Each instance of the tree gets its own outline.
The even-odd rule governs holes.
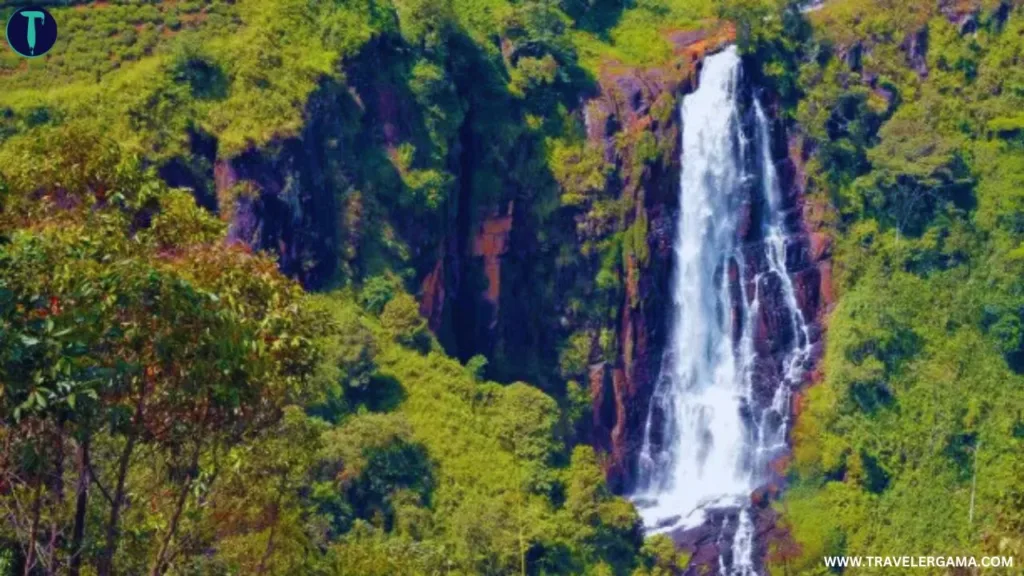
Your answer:
[[[396,341],[408,346],[417,347],[422,347],[429,338],[426,322],[419,313],[419,305],[413,297],[407,294],[400,294],[393,298],[385,306],[381,315],[381,325],[392,337]]]
[[[379,275],[368,278],[364,283],[359,296],[360,303],[369,312],[376,315],[380,315],[386,305],[394,296],[397,289],[395,280],[386,276]]]
[[[634,572],[632,576],[672,576],[686,569],[689,561],[688,555],[679,549],[669,536],[662,534],[646,538],[641,551],[645,565]]]
[[[311,569],[315,564],[316,549],[326,544],[324,537],[316,528],[326,522],[308,488],[316,482],[315,474],[324,444],[322,437],[327,426],[324,422],[306,415],[297,406],[285,408],[283,419],[250,441],[234,447],[225,454],[226,464],[220,478],[207,495],[211,511],[192,531],[217,533],[217,542],[202,542],[203,548],[212,546],[216,553],[208,570],[218,568],[246,574],[282,574]],[[197,546],[196,554],[203,554]]]
[[[396,5],[401,33],[409,44],[420,49],[442,61],[446,53],[446,45],[448,38],[455,26],[456,18],[451,0],[434,1],[430,0],[398,0]]]
[[[588,446],[578,446],[573,449],[571,463],[565,474],[565,501],[563,513],[566,517],[566,536],[581,559],[588,563],[602,561],[615,568],[619,574],[632,569],[633,553],[642,543],[642,535],[639,517],[630,503],[611,494],[606,485],[593,448]]]
[[[112,574],[118,552],[123,511],[140,448],[157,455],[170,480],[166,490],[173,495],[150,534],[154,543],[146,570],[157,575],[167,570],[182,519],[206,458],[215,459],[225,447],[279,419],[282,405],[309,395],[308,376],[317,359],[298,305],[299,288],[279,274],[273,261],[210,242],[221,228],[210,216],[186,207],[181,196],[170,193],[135,163],[100,145],[96,155],[80,157],[81,150],[51,149],[40,180],[16,170],[7,177],[6,226],[30,215],[36,222],[32,228],[15,229],[0,250],[3,339],[10,343],[1,354],[0,377],[5,383],[2,412],[9,439],[3,467],[16,487],[7,503],[14,525],[25,527],[26,562],[62,563],[54,534],[43,541],[39,523],[47,506],[53,526],[72,525],[72,563],[79,569],[94,486],[109,505],[102,530],[104,546],[95,560],[99,574]],[[64,481],[77,474],[74,521],[61,519]],[[109,467],[92,468],[90,453],[98,440],[117,453]],[[68,445],[74,441],[78,464],[74,473],[66,469]],[[169,231],[180,233],[174,252],[166,251]],[[15,500],[32,493],[27,510]],[[47,547],[45,559],[39,555],[38,541]]]
[[[312,412],[332,422],[336,422],[358,402],[372,395],[372,378],[376,368],[375,358],[378,351],[378,347],[371,331],[366,325],[358,307],[342,294],[328,295],[312,295],[305,298],[303,304],[318,324],[316,332],[322,335],[316,342],[321,358],[314,376],[314,388],[324,392],[325,397],[321,399],[311,408]]]

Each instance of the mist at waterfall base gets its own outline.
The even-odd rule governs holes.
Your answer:
[[[634,498],[648,533],[677,532],[702,525],[711,509],[734,509],[731,542],[719,544],[730,552],[718,562],[721,573],[743,576],[756,573],[753,559],[754,533],[749,494],[764,480],[770,460],[785,449],[791,389],[799,383],[810,349],[808,330],[785,267],[785,233],[779,181],[772,158],[768,118],[755,97],[744,108],[741,91],[742,65],[734,46],[705,59],[697,90],[684,98],[682,105],[682,166],[679,213],[676,228],[671,308],[667,310],[670,335],[645,426]],[[791,332],[788,348],[779,355],[781,370],[770,402],[755,398],[752,379],[756,361],[754,324],[758,316],[763,289],[780,290]],[[753,199],[761,204],[756,267],[739,239],[743,204]],[[746,281],[744,271],[752,266],[759,271]]]

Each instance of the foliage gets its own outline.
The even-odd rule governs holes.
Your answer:
[[[594,449],[588,446],[577,446],[573,451],[570,467],[567,472],[565,512],[573,519],[568,537],[575,547],[580,549],[584,558],[602,559],[617,573],[624,573],[630,569],[632,562],[622,562],[637,545],[641,537],[637,513],[626,501],[612,496],[603,482],[603,473],[598,463]]]
[[[1022,8],[1014,6],[1001,16],[994,6],[980,8],[977,33],[962,33],[928,2],[893,4],[868,0],[828,5],[813,16],[816,26],[799,81],[805,94],[795,116],[817,150],[807,169],[817,202],[830,204],[838,216],[835,254],[839,300],[830,318],[822,382],[808,390],[794,433],[793,485],[780,506],[799,553],[774,555],[777,573],[821,570],[821,556],[901,553],[981,555],[1018,553],[1022,549],[1020,503],[1024,474],[1019,462],[1023,409],[1019,321],[1024,310],[1024,270],[1012,254],[1024,239],[1019,217],[1024,206],[1018,191],[1024,158],[1012,132],[994,131],[1023,104],[1020,82]],[[901,53],[912,39],[926,38],[914,54]]]
[[[505,386],[483,380],[481,360],[470,371],[422,341],[431,339],[415,299],[389,280],[357,297],[352,290],[305,296],[266,256],[224,243],[225,227],[181,191],[171,190],[129,152],[75,124],[16,139],[24,146],[5,148],[0,239],[0,363],[4,493],[0,497],[5,520],[0,536],[3,556],[15,569],[96,573],[413,573],[503,574],[542,571],[583,574],[603,565],[628,574],[639,551],[638,520],[630,504],[609,494],[593,450],[568,454],[562,435],[562,412],[554,399],[524,382]]]
[[[657,535],[646,538],[642,549],[645,559],[645,565],[634,572],[634,576],[667,576],[686,569],[689,562],[689,558],[686,552],[678,549],[670,537],[663,535]]]
[[[151,569],[162,573],[181,542],[176,540],[194,501],[188,496],[201,492],[211,470],[207,464],[241,439],[274,424],[286,404],[310,398],[309,377],[318,355],[298,304],[299,288],[281,276],[271,260],[213,244],[222,229],[210,216],[189,206],[192,199],[164,191],[161,183],[104,140],[91,149],[77,146],[76,133],[65,131],[45,152],[51,171],[28,177],[38,151],[27,147],[5,180],[4,244],[0,245],[3,353],[0,357],[5,444],[3,475],[11,489],[3,498],[22,563],[49,569],[81,554],[106,574],[138,537],[150,541]],[[129,509],[127,494],[144,472],[136,458],[145,451],[166,476],[158,485],[163,503],[155,515]],[[43,532],[40,523],[43,508],[48,531],[74,528],[75,540],[68,551]],[[63,454],[78,449],[76,493],[66,495],[62,478],[73,473]],[[89,498],[92,481],[103,488],[105,499]],[[130,516],[144,515],[143,524],[124,531]],[[28,503],[36,511],[30,520],[17,514]],[[92,544],[84,548],[89,517]],[[91,453],[96,455],[96,471],[87,468]]]
[[[317,347],[324,353],[313,376],[316,389],[323,391],[325,398],[311,411],[327,420],[337,421],[340,416],[354,407],[375,397],[373,375],[376,368],[375,357],[377,353],[377,347],[371,330],[363,320],[358,308],[347,299],[329,296],[316,295],[307,297],[304,302],[305,307],[318,322],[317,332],[322,335],[317,342]]]
[[[373,314],[379,315],[387,304],[392,300],[397,289],[396,285],[393,279],[385,276],[374,276],[366,280],[360,293],[360,301],[365,310]]]
[[[477,382],[456,362],[434,353],[424,356],[401,346],[391,346],[382,365],[385,372],[403,383],[408,397],[400,408],[413,428],[413,435],[438,462],[436,487],[431,498],[432,511],[430,527],[444,545],[446,558],[455,569],[484,574],[519,573],[525,562],[526,570],[541,569],[561,573],[583,573],[585,567],[601,562],[630,562],[638,544],[625,550],[597,549],[592,556],[575,546],[567,546],[564,537],[575,521],[557,496],[567,489],[558,462],[565,457],[557,432],[560,415],[555,401],[536,389],[521,383],[506,386]],[[627,503],[604,492],[597,497],[600,502],[616,503],[630,513],[623,518],[610,513],[593,521],[599,530],[613,520],[626,531],[635,529],[635,514]],[[595,463],[596,475],[579,480],[581,488],[590,480],[603,487],[603,478]]]
[[[466,370],[475,380],[479,381],[483,380],[488,362],[487,357],[479,354],[470,358],[466,363]]]
[[[584,375],[591,362],[591,356],[594,339],[594,335],[587,331],[580,331],[573,334],[568,338],[560,356],[560,370],[565,377]]]
[[[219,535],[214,554],[203,557],[199,548],[193,550],[198,568],[208,573],[218,571],[252,573],[289,573],[316,570],[315,556],[318,547],[324,545],[323,536],[317,529],[330,520],[316,500],[308,497],[308,486],[325,484],[310,473],[316,468],[323,445],[324,423],[308,417],[294,406],[286,409],[283,418],[274,426],[252,441],[234,447],[225,455],[229,464],[209,489],[207,501],[213,509],[209,515],[195,514],[201,520],[189,528],[193,534],[212,533]]]
[[[0,69],[7,71],[22,70],[4,80],[11,88],[53,88],[69,82],[95,82],[97,78],[158,52],[182,36],[192,39],[209,37],[213,34],[230,34],[238,29],[239,15],[236,5],[230,2],[131,2],[127,0],[117,0],[101,5],[76,1],[76,8],[49,7],[59,23],[60,32],[58,41],[44,65],[30,61],[25,69],[24,61],[6,50],[0,59]],[[0,19],[6,22],[14,8],[0,8]],[[72,2],[48,3],[66,5]]]
[[[381,315],[381,326],[397,341],[410,346],[419,345],[428,337],[426,323],[419,313],[419,305],[413,297],[407,294],[400,294],[390,301],[385,306]]]
[[[561,202],[567,206],[583,205],[593,201],[592,198],[605,190],[610,168],[605,162],[602,151],[598,147],[587,144],[568,144],[556,141],[553,145],[551,153],[552,170],[563,190]]]
[[[588,72],[596,76],[609,57],[615,61],[632,66],[655,66],[669,61],[672,56],[672,49],[663,31],[693,29],[714,16],[713,3],[703,0],[647,0],[630,3],[613,0],[599,0],[587,1],[563,0],[567,13],[577,15],[577,25],[572,35],[579,52],[581,64]]]
[[[569,332],[551,324],[566,299],[550,290],[558,275],[577,277],[571,297],[598,300],[584,323],[597,330],[612,323],[630,254],[646,266],[645,223],[625,198],[640,186],[640,177],[630,178],[630,193],[619,193],[626,172],[648,172],[657,163],[668,163],[671,143],[657,141],[647,127],[632,131],[617,150],[621,158],[606,158],[602,146],[583,140],[578,103],[592,94],[603,66],[667,66],[675,56],[666,36],[696,27],[713,14],[708,1],[572,2],[485,0],[424,1],[416,0],[146,2],[62,2],[51,5],[62,25],[61,44],[44,59],[0,75],[0,147],[18,149],[20,134],[37,143],[49,128],[74,124],[118,140],[136,159],[172,184],[193,188],[203,208],[215,208],[235,237],[279,253],[285,272],[314,289],[363,287],[364,306],[378,314],[395,292],[414,289],[441,259],[451,259],[458,271],[444,266],[435,282],[450,286],[458,275],[466,286],[483,283],[464,254],[449,253],[452,229],[468,235],[495,206],[515,206],[517,230],[530,230],[543,261],[532,266],[539,275],[522,296],[524,326],[544,344],[535,347],[513,333],[498,336],[492,351],[477,342],[458,356],[489,353],[491,375],[507,380],[528,379],[556,391],[557,351]],[[442,312],[438,337],[449,351],[465,336],[453,313]],[[465,306],[466,295],[442,291],[440,311]],[[669,122],[675,99],[669,95],[659,101],[659,122]],[[587,214],[574,230],[570,222],[577,209]],[[275,220],[267,226],[245,224],[254,218]],[[137,38],[122,56],[121,38]],[[509,279],[533,272],[506,270]],[[117,41],[108,54],[105,43],[113,34]],[[578,235],[584,237],[580,251],[572,250]]]
[[[1024,54],[1020,3],[847,0],[800,17],[796,3],[771,0],[240,0],[239,2],[64,2],[52,6],[62,24],[60,44],[45,59],[27,62],[0,54],[0,569],[25,573],[674,574],[689,561],[663,537],[643,541],[630,503],[608,493],[597,453],[571,441],[584,437],[590,408],[590,388],[571,380],[557,398],[518,380],[527,376],[560,393],[564,379],[584,380],[593,362],[614,362],[627,281],[652,263],[643,180],[673,160],[649,126],[612,126],[578,104],[595,93],[594,80],[624,67],[666,66],[676,56],[668,37],[716,17],[734,22],[751,80],[775,95],[783,117],[806,145],[809,201],[832,215],[836,291],[820,383],[806,392],[794,436],[789,488],[779,507],[796,547],[775,547],[771,566],[792,572],[820,570],[820,556],[837,554],[1024,554]],[[475,305],[484,289],[473,242],[496,206],[513,217],[516,249],[501,257],[504,288],[498,303],[515,328],[501,327],[485,347],[464,324],[488,325]],[[323,265],[337,291],[304,295],[268,255],[226,245],[226,231],[248,210],[261,213],[263,246],[299,251],[296,275]],[[429,277],[441,302],[439,337],[466,365],[446,357],[409,291]],[[605,123],[612,148],[585,136],[584,120]],[[671,123],[675,98],[654,102],[650,119]],[[291,237],[305,233],[326,248],[330,263]]]
[[[11,521],[0,533],[0,558],[73,573],[530,573],[621,574],[670,566],[656,552],[642,552],[635,511],[606,489],[596,453],[569,447],[584,435],[589,392],[578,384],[562,395],[563,377],[584,378],[592,361],[613,361],[626,278],[651,262],[642,180],[674,160],[648,126],[613,130],[614,151],[585,137],[579,106],[607,67],[668,66],[677,56],[667,38],[714,16],[710,1],[394,0],[167,2],[53,2],[62,40],[44,61],[0,60],[0,262],[13,297],[0,302],[4,369],[3,430],[20,456],[0,461],[18,487],[3,495]],[[500,311],[509,317],[485,340],[466,325],[489,325],[476,305],[488,279],[478,272],[473,234],[493,210],[513,217],[515,249],[503,258]],[[225,235],[277,254],[283,271],[326,293],[306,296],[276,271],[271,256],[225,244]],[[436,337],[466,365],[442,354],[419,310],[442,322]],[[651,117],[671,124],[675,98],[666,94]],[[1003,314],[991,326],[1009,346],[1016,332]],[[412,291],[439,301],[419,304]]]

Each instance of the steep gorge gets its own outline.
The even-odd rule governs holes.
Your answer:
[[[1,369],[12,417],[3,424],[45,450],[61,479],[78,447],[76,542],[69,549],[25,521],[0,533],[0,568],[36,558],[97,560],[86,544],[108,514],[89,477],[110,477],[104,444],[135,432],[90,421],[89,390],[115,409],[124,393],[97,380],[83,380],[82,395],[55,380],[45,399],[31,370],[74,365],[86,345],[38,357],[39,332],[92,324],[91,283],[102,279],[138,315],[167,321],[186,341],[204,330],[191,330],[173,308],[153,310],[150,293],[135,284],[151,266],[176,286],[207,285],[209,305],[243,330],[261,325],[262,305],[284,301],[287,325],[238,352],[238,376],[223,384],[258,403],[270,400],[267,423],[299,424],[221,440],[195,428],[201,443],[258,457],[233,474],[239,503],[262,499],[237,526],[187,487],[200,478],[176,471],[182,445],[142,442],[164,453],[167,461],[132,463],[121,531],[159,543],[162,519],[174,506],[152,504],[174,492],[186,526],[221,526],[192,543],[173,535],[157,551],[159,565],[169,542],[182,562],[218,563],[270,557],[222,535],[293,538],[303,557],[273,554],[275,563],[333,562],[340,573],[595,573],[639,576],[821,573],[823,557],[904,554],[1022,555],[1024,465],[1024,21],[1021,0],[770,2],[498,1],[500,12],[476,11],[478,0],[366,0],[379,14],[346,3],[218,2],[220,41],[186,35],[160,50],[126,55],[113,71],[80,67],[79,53],[17,71],[0,61],[0,324],[16,327]],[[137,337],[184,369],[146,372],[173,393],[215,380],[235,338],[228,332],[211,355],[164,343],[158,330],[87,333],[88,362],[110,362],[110,350]],[[294,351],[302,394],[292,399],[259,390],[260,342]],[[139,17],[130,0],[57,9],[82,24]],[[57,514],[70,483],[21,478]],[[162,3],[156,15],[218,16],[204,3]],[[94,437],[99,475],[69,426],[102,434]],[[39,262],[74,271],[68,285],[35,276]],[[402,449],[360,473],[359,451]],[[282,500],[273,482],[252,481],[281,472],[295,481]],[[19,416],[27,407],[58,441],[36,434]],[[119,572],[148,565],[142,548]],[[268,38],[291,38],[291,61]],[[306,16],[289,36],[282,14]],[[118,325],[118,307],[94,312]],[[135,267],[112,266],[126,250]],[[174,423],[182,411],[151,412]],[[191,395],[174,411],[205,402]]]
[[[672,66],[645,69],[609,64],[597,84],[597,92],[574,111],[585,130],[585,146],[612,168],[603,192],[621,209],[621,218],[608,223],[593,219],[593,210],[561,210],[540,220],[530,202],[544,199],[526,194],[514,179],[504,181],[498,194],[480,195],[472,176],[482,162],[476,155],[484,144],[471,128],[474,110],[467,111],[452,147],[452,167],[459,176],[439,227],[411,219],[398,231],[415,251],[412,258],[421,311],[452,354],[465,361],[478,353],[491,359],[493,376],[505,380],[532,378],[555,369],[556,354],[570,335],[586,334],[583,371],[562,370],[566,378],[580,377],[592,404],[580,437],[603,452],[605,470],[612,488],[619,493],[634,493],[652,481],[640,472],[642,454],[666,440],[650,430],[652,417],[658,425],[665,417],[663,408],[652,412],[652,400],[671,358],[664,353],[672,325],[673,238],[678,234],[679,176],[688,160],[682,148],[681,98],[695,90],[708,53],[716,53],[734,37],[731,28],[671,35],[677,55]],[[804,199],[803,150],[757,101],[772,99],[745,80],[739,86],[746,163],[762,176],[745,178],[733,209],[736,260],[713,273],[727,278],[733,323],[727,339],[747,338],[750,355],[745,377],[751,406],[738,407],[735,417],[749,425],[754,413],[773,406],[774,412],[759,419],[784,437],[793,394],[798,394],[820,353],[821,321],[831,301],[829,243],[814,206]],[[353,92],[324,89],[309,103],[311,121],[301,137],[281,143],[273,153],[250,153],[215,164],[216,196],[230,199],[231,238],[278,252],[282,268],[313,288],[329,286],[345,259],[343,235],[359,235],[349,214],[358,177],[342,156],[324,152],[342,146],[377,146],[389,156],[417,130],[409,124],[412,113],[388,83],[365,82]],[[583,319],[573,312],[569,297],[602,295],[591,286],[601,264],[592,258],[567,266],[556,263],[559,250],[578,250],[612,240],[621,246],[621,260],[614,266],[622,284],[610,293],[610,317]],[[676,531],[677,542],[695,554],[694,566],[714,564],[732,549],[739,520],[734,508],[711,508],[705,520]],[[768,495],[777,493],[782,480],[761,462],[756,481],[745,485],[742,501],[757,489],[746,527],[757,546],[750,563],[762,558],[773,521]],[[342,134],[335,119],[361,114],[365,134]],[[529,158],[531,142],[520,139],[515,153]],[[803,322],[793,322],[794,304]],[[653,139],[655,151],[643,150]],[[562,232],[541,232],[554,226]]]
[[[583,131],[583,148],[603,165],[601,204],[548,208],[564,185],[541,169],[537,181],[525,181],[512,165],[536,164],[545,153],[540,142],[525,134],[503,148],[506,172],[484,183],[480,175],[497,172],[484,150],[493,145],[481,119],[492,111],[470,107],[452,137],[448,163],[457,177],[439,214],[422,218],[402,207],[365,204],[363,187],[403,186],[394,158],[403,143],[420,139],[419,114],[393,73],[371,69],[375,62],[392,58],[386,41],[372,44],[352,67],[358,80],[352,88],[323,86],[307,105],[308,124],[299,137],[218,161],[214,149],[210,196],[219,197],[221,215],[230,221],[231,239],[277,253],[283,270],[315,290],[380,273],[371,256],[391,249],[379,235],[391,235],[408,245],[406,284],[418,292],[422,314],[451,353],[465,361],[476,353],[489,357],[492,376],[503,380],[528,379],[558,389],[559,353],[571,334],[589,335],[582,369],[561,370],[563,377],[580,380],[593,398],[592,419],[582,427],[587,439],[606,452],[609,478],[619,492],[633,484],[631,456],[639,447],[639,425],[658,369],[666,329],[660,319],[669,279],[679,157],[678,97],[692,89],[704,53],[732,39],[732,28],[670,34],[676,57],[664,67],[644,68],[608,62],[589,94],[569,113]],[[608,313],[595,318],[580,313],[572,299],[597,300]],[[616,285],[603,290],[595,280],[611,254]],[[361,223],[388,212],[389,229],[367,231]],[[386,173],[371,181],[357,164],[371,161]],[[523,122],[522,112],[512,111],[498,121]],[[352,119],[360,126],[353,134]]]
[[[816,275],[806,257],[807,247],[792,185],[781,186],[769,121],[762,107],[758,88],[745,78],[735,46],[707,58],[698,90],[684,98],[681,198],[675,245],[673,293],[669,317],[671,336],[644,428],[644,442],[639,454],[639,485],[633,496],[651,533],[667,532],[696,552],[699,566],[711,560],[725,573],[743,576],[756,573],[763,554],[763,535],[755,534],[755,519],[762,530],[771,516],[751,507],[751,491],[780,480],[769,464],[787,452],[792,395],[805,384],[806,375],[820,354],[820,333],[812,322],[819,309],[818,291],[808,291],[806,281],[798,289],[793,274]]]
[[[509,354],[527,347],[546,351],[540,369],[553,370],[554,354],[566,335],[582,327],[593,336],[583,373],[566,373],[581,377],[592,401],[591,420],[584,426],[587,439],[606,453],[606,470],[613,488],[627,493],[636,487],[636,457],[644,443],[643,430],[668,334],[667,318],[681,165],[681,122],[677,102],[695,88],[706,52],[716,52],[734,37],[731,27],[669,35],[677,55],[670,66],[640,68],[608,63],[596,85],[596,93],[582,101],[574,112],[585,129],[586,145],[596,151],[613,172],[605,181],[605,192],[623,208],[623,218],[613,223],[592,221],[586,211],[562,209],[540,223],[514,179],[501,183],[502,192],[485,197],[474,189],[472,172],[483,162],[473,154],[483,145],[469,128],[473,110],[468,111],[453,147],[452,165],[459,176],[438,233],[427,231],[434,225],[408,220],[399,232],[415,251],[412,261],[421,310],[436,333],[451,340],[453,353],[464,360],[475,354]],[[214,184],[235,239],[279,254],[283,269],[313,288],[329,286],[346,256],[343,237],[363,234],[346,219],[359,177],[345,162],[354,149],[378,146],[385,155],[416,133],[411,105],[402,103],[401,88],[371,78],[346,91],[324,86],[307,106],[311,121],[302,135],[264,152],[251,152],[215,163]],[[828,239],[815,222],[815,209],[803,197],[800,143],[787,141],[781,122],[766,120],[771,126],[763,143],[777,165],[787,270],[804,317],[819,320],[831,298]],[[541,225],[563,229],[556,242],[572,242],[571,250],[641,231],[640,245],[627,246],[617,269],[622,284],[611,304],[614,314],[600,324],[580,325],[565,300],[573,283],[593,284],[594,262],[560,267],[554,263],[560,244],[538,241]],[[780,373],[778,354],[794,337],[783,328],[785,307],[776,290],[768,290],[751,327],[757,359],[752,379],[757,396],[770,396]],[[754,194],[738,206],[737,241],[747,251],[763,250],[764,238],[756,225],[765,206]],[[529,373],[501,359],[494,369],[509,379],[527,377]],[[362,132],[347,135],[339,124],[350,117],[362,117]],[[754,263],[744,269],[730,268],[730,275],[742,274],[749,285],[759,270]],[[518,155],[531,156],[529,141],[520,141]],[[818,322],[809,322],[812,342],[819,340]],[[602,332],[612,336],[613,346],[596,342]],[[530,326],[523,319],[537,314],[548,317]],[[657,145],[653,153],[642,149],[650,136]],[[385,44],[368,47],[368,61],[374,50],[389,50]],[[744,86],[747,100],[756,87]]]

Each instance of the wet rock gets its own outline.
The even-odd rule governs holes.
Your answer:
[[[800,230],[803,226],[803,222],[801,210],[795,207],[782,213],[782,219],[784,230]]]
[[[510,204],[506,213],[502,215],[493,215],[486,218],[481,222],[477,231],[472,240],[471,254],[483,260],[483,271],[488,283],[483,295],[484,300],[492,306],[492,315],[487,323],[489,329],[494,329],[498,321],[499,305],[499,299],[501,292],[501,273],[502,259],[507,253],[509,249],[509,236],[513,226],[513,206]]]
[[[928,76],[927,57],[929,31],[927,26],[924,26],[908,36],[904,41],[901,46],[905,53],[910,67],[917,73],[919,77],[924,78]],[[886,100],[891,102],[891,97]]]
[[[420,313],[428,321],[428,325],[432,331],[436,332],[440,329],[443,319],[443,308],[447,294],[444,261],[443,255],[437,259],[434,269],[421,282]]]
[[[780,182],[780,197],[781,207],[785,210],[791,210],[797,205],[797,201],[800,197],[802,193],[802,187],[806,177],[803,171],[803,165],[796,163],[791,154],[781,161],[777,162],[776,165]]]
[[[742,335],[743,327],[743,309],[747,306],[747,302],[743,299],[742,286],[740,279],[740,270],[737,262],[734,258],[729,260],[727,267],[727,272],[728,282],[730,289],[730,298],[732,311],[731,316],[732,321],[731,334],[733,341],[739,341]]]
[[[740,204],[738,208],[736,231],[737,238],[742,242],[748,242],[754,240],[751,236],[754,231],[753,206],[752,202],[748,200]]]
[[[774,358],[766,354],[762,354],[754,359],[754,366],[751,377],[751,384],[754,409],[759,413],[771,405],[777,388],[782,380],[781,368]]]
[[[794,275],[792,279],[798,305],[806,318],[815,318],[820,302],[820,273],[816,266],[802,270]]]
[[[609,358],[601,376],[591,373],[592,395],[600,380],[602,393],[592,396],[595,419],[592,432],[595,445],[607,455],[606,468],[609,485],[617,492],[628,491],[635,482],[635,456],[642,446],[644,424],[661,365],[668,324],[663,312],[672,300],[669,291],[678,194],[680,127],[677,95],[692,88],[693,76],[703,55],[733,38],[729,29],[688,33],[672,32],[668,35],[678,59],[662,68],[639,68],[612,62],[603,63],[598,79],[598,93],[582,107],[589,142],[603,147],[605,161],[616,164],[623,179],[620,189],[613,191],[629,202],[626,223],[631,223],[642,216],[647,220],[649,258],[644,263],[629,255],[623,262],[623,298],[614,330],[617,338],[616,358]],[[619,134],[635,134],[641,131],[652,131],[658,143],[669,143],[672,147],[662,156],[666,159],[634,174],[628,164],[629,150],[621,151],[616,141]],[[600,237],[599,231],[583,227],[582,233]]]
[[[740,509],[732,507],[706,509],[706,522],[694,528],[674,530],[669,535],[679,547],[691,553],[689,564],[683,574],[687,576],[703,576],[711,574],[720,574],[721,565],[732,566],[734,562],[732,544],[739,522]],[[758,528],[756,518],[752,518],[756,535]]]
[[[808,235],[809,243],[809,257],[812,262],[817,263],[831,258],[832,250],[832,241],[830,235],[824,232],[814,232]]]
[[[744,273],[744,280],[751,284],[747,290],[748,294],[753,296],[755,286],[753,284],[759,276],[763,274],[768,270],[768,266],[764,256],[764,245],[759,242],[748,244],[740,248],[745,266]]]
[[[812,264],[812,258],[810,252],[810,248],[807,235],[802,234],[794,234],[784,239],[785,261],[785,267],[787,272],[791,274],[803,270]]]
[[[975,33],[977,30],[977,16],[973,13],[962,15],[957,24],[958,32],[962,36]]]
[[[789,349],[795,338],[792,322],[785,298],[783,282],[774,272],[761,275],[758,285],[758,290],[760,306],[758,316],[755,321],[755,332],[754,343],[756,352],[760,355],[773,357]]]
[[[671,210],[665,205],[656,205],[649,210],[649,237],[650,243],[656,257],[660,261],[665,261],[670,258],[674,242],[674,222],[675,216]]]
[[[781,489],[780,485],[772,482],[770,482],[754,490],[751,496],[751,502],[753,507],[760,508],[767,506],[780,495]]]

